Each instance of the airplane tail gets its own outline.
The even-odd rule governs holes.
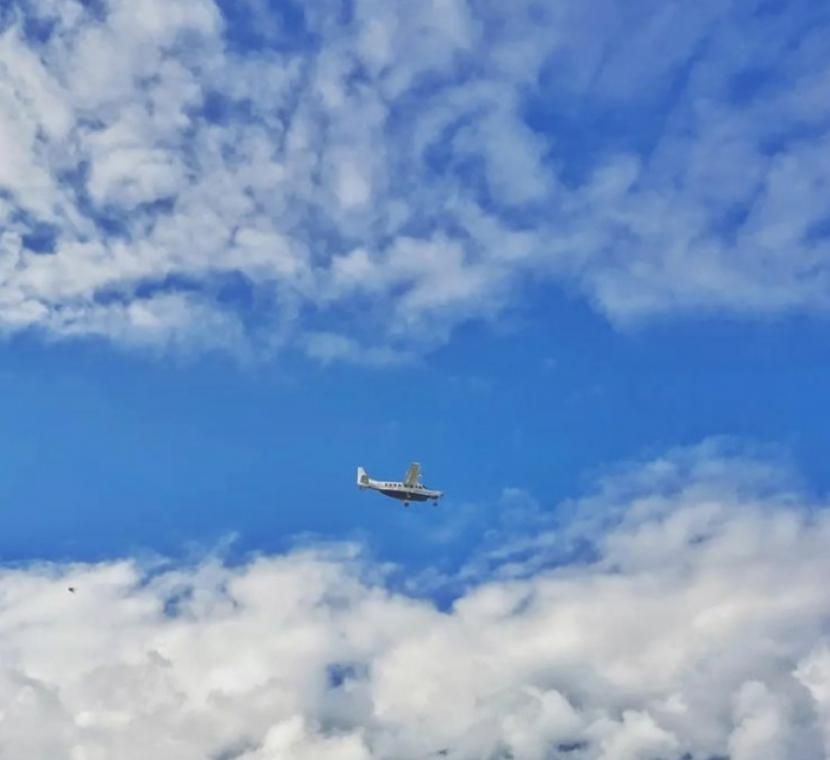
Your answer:
[[[360,487],[364,487],[368,486],[370,480],[368,475],[363,467],[357,466],[357,485]]]

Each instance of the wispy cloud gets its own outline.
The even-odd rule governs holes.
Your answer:
[[[816,4],[700,3],[686,7],[604,3],[589,10],[579,3],[498,5],[450,0],[413,4],[360,1],[346,14],[335,3],[319,3],[287,16],[263,3],[248,2],[245,12],[225,13],[210,0],[79,3],[13,2],[0,19],[0,323],[6,332],[33,328],[55,336],[104,335],[120,343],[274,349],[288,345],[356,360],[369,342],[394,361],[446,340],[463,320],[492,318],[515,300],[529,277],[580,292],[613,320],[624,324],[668,312],[710,309],[752,314],[828,308],[828,225],[823,190],[828,174],[826,85],[830,60],[823,43],[830,20]]]
[[[397,758],[566,757],[583,760],[712,758],[813,760],[830,752],[830,647],[827,639],[830,520],[770,465],[706,443],[702,448],[674,452],[607,479],[591,500],[592,513],[607,518],[586,522],[587,508],[562,527],[589,537],[596,551],[592,559],[556,568],[536,567],[518,577],[480,577],[443,613],[426,600],[389,589],[383,569],[349,545],[300,550],[229,566],[211,558],[190,567],[144,568],[136,561],[24,567],[0,571],[0,757],[306,758]],[[513,491],[507,500],[522,511],[532,507],[525,497]]]

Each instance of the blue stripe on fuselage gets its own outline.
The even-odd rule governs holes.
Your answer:
[[[432,497],[430,497],[422,492],[380,489],[380,492],[393,498],[406,501],[425,501]]]

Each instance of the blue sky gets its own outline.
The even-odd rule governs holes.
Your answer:
[[[321,0],[11,0],[0,7],[0,597],[0,757],[118,757],[279,759],[488,758],[810,760],[830,751],[830,598],[825,590],[830,388],[830,8],[812,0],[703,0],[697,3],[449,0]],[[441,504],[409,508],[354,486],[357,464],[381,479],[400,477],[411,460],[423,463],[425,484],[447,492]],[[52,630],[66,630],[64,666],[49,658]],[[96,591],[67,603],[67,584]]]
[[[552,512],[560,502],[589,490],[593,480],[618,463],[720,435],[776,448],[776,455],[794,461],[812,488],[823,493],[829,486],[823,455],[830,437],[821,409],[830,377],[823,322],[798,317],[770,322],[682,320],[622,335],[581,303],[550,297],[496,333],[482,326],[465,327],[444,347],[415,364],[383,369],[336,365],[320,366],[296,355],[259,367],[242,367],[225,359],[151,360],[98,345],[45,345],[27,338],[15,338],[4,349],[2,418],[18,433],[3,444],[3,497],[7,519],[1,545],[5,558],[99,559],[147,549],[180,556],[196,543],[206,548],[235,533],[235,550],[275,550],[296,533],[365,540],[385,558],[420,564],[458,564],[497,516],[504,488],[522,488]],[[379,477],[398,477],[413,457],[424,461],[426,482],[448,490],[441,507],[402,512],[398,504],[354,489],[354,466],[360,462]],[[441,541],[428,528],[441,528]]]
[[[813,95],[823,76],[822,12],[815,4],[704,6],[694,10],[607,6],[603,25],[576,6],[521,6],[512,14],[452,2],[437,15],[348,4],[308,9],[285,3],[171,5],[167,17],[152,3],[135,28],[119,6],[88,5],[58,14],[48,5],[23,3],[6,10],[7,97],[25,104],[5,130],[24,158],[7,172],[4,386],[5,451],[3,555],[9,558],[106,558],[133,550],[177,553],[236,534],[238,549],[274,549],[298,533],[359,537],[395,559],[434,562],[430,531],[408,535],[411,521],[437,522],[458,536],[440,551],[457,561],[494,517],[504,488],[525,488],[547,509],[584,491],[605,467],[718,435],[781,446],[819,490],[827,486],[821,454],[828,441],[822,418],[827,382],[824,208],[799,203],[799,186],[811,184],[810,151],[822,151],[823,104]],[[412,459],[423,460],[427,478],[449,491],[442,512],[410,517],[350,487],[355,463],[391,478]],[[102,77],[93,58],[120,39],[126,50],[114,74]],[[390,40],[409,22],[426,45],[391,55]],[[31,200],[25,161],[42,173],[46,201]],[[130,45],[148,45],[164,58],[132,57]],[[69,83],[55,68],[63,59],[76,75]]]

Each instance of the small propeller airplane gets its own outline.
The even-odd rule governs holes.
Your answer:
[[[425,501],[432,500],[434,504],[443,496],[443,492],[426,488],[420,481],[421,465],[414,461],[409,467],[403,480],[399,482],[380,481],[371,479],[362,467],[357,467],[357,484],[359,488],[375,490],[387,496],[403,501],[406,508],[411,501]]]

